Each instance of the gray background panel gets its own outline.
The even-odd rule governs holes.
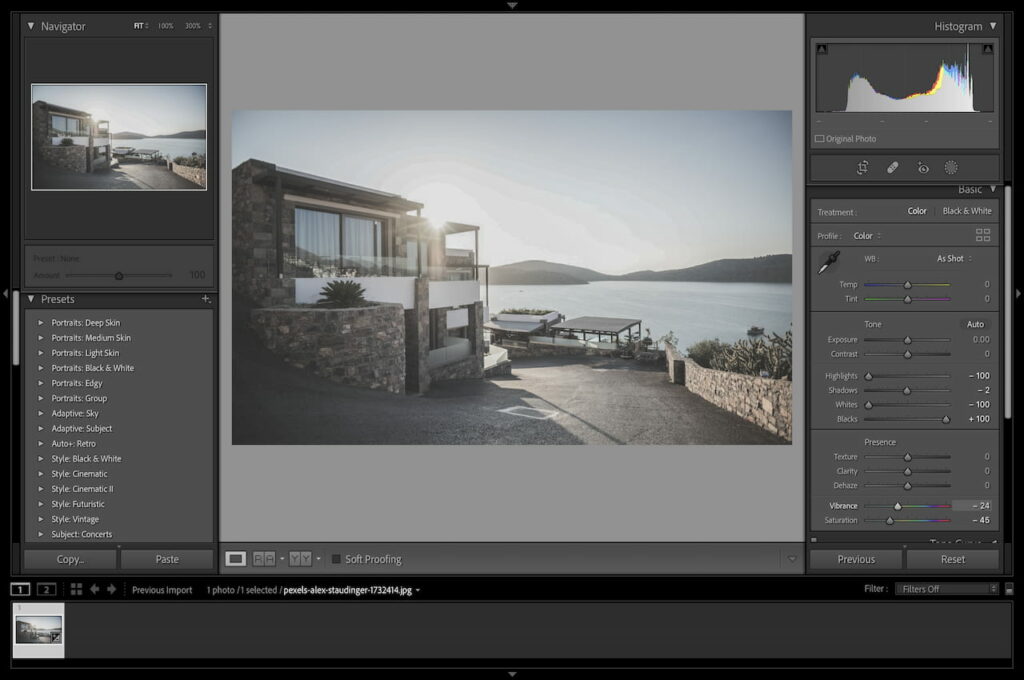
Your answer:
[[[67,652],[69,658],[304,658],[479,658],[649,659],[654,658],[773,658],[1008,659],[1012,650],[1012,607],[1010,602],[951,602],[938,602],[670,602],[506,603],[478,602],[123,602],[68,602]],[[145,625],[125,625],[125,621],[141,621]]]
[[[269,16],[224,14],[221,35],[221,121],[227,126],[234,111],[248,109],[761,109],[792,111],[794,261],[803,258],[803,18],[799,15],[381,15]],[[232,446],[230,388],[221,396],[221,538],[228,541],[769,541],[803,541],[803,393],[795,390],[793,446],[598,447]],[[794,383],[803,383],[803,271],[796,269],[793,283]],[[226,294],[221,309],[221,385],[231,386],[231,308]],[[221,290],[230,291],[231,251],[221,249]],[[230,243],[231,205],[221,203],[221,242]],[[750,64],[780,64],[768,81]],[[231,158],[229,130],[221,139],[222,158]],[[715,69],[683,68],[707,60],[714,54]],[[222,187],[230,186],[229,162],[221,167]]]

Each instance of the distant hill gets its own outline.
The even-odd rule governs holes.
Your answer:
[[[206,130],[193,130],[191,131],[184,131],[167,135],[161,135],[152,138],[175,138],[202,139],[206,138]],[[146,138],[149,136],[129,131],[114,133],[110,136],[114,139],[141,139]]]
[[[722,259],[686,268],[659,271],[647,270],[632,272],[621,276],[609,275],[586,268],[538,260],[530,260],[491,268],[489,277],[490,283],[514,285],[549,285],[584,284],[592,281],[615,280],[640,281],[694,281],[717,282],[792,282],[792,255],[781,254],[741,259]]]
[[[495,275],[509,279],[509,283],[521,284],[538,283],[558,283],[558,278],[564,278],[564,283],[586,283],[590,281],[605,280],[611,279],[616,277],[585,268],[540,260],[528,260],[506,265],[492,267],[490,271],[491,282],[495,282]],[[543,282],[530,280],[541,276],[547,277]]]
[[[491,267],[488,277],[489,283],[499,285],[584,285],[588,283],[586,280],[556,271],[532,270],[519,270],[513,265]]]
[[[722,259],[687,268],[659,271],[644,271],[627,274],[619,278],[626,280],[668,281],[739,282],[792,282],[792,254],[781,254],[742,259]]]
[[[190,131],[184,131],[168,135],[160,135],[159,138],[176,138],[199,139],[206,139],[206,130],[192,130]]]

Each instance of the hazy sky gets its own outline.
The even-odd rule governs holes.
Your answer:
[[[425,204],[424,214],[432,218],[480,225],[481,262],[496,265],[529,259],[542,259],[587,267],[613,274],[684,267],[716,259],[792,252],[791,115],[786,111],[238,111],[232,120],[232,167],[252,157],[295,170],[394,193]],[[451,247],[467,245],[450,236]]]
[[[134,132],[149,136],[166,135],[184,131],[206,130],[206,97],[205,86],[189,85],[101,85],[32,85],[32,102],[40,100],[89,113],[97,120],[109,120],[111,133]]]

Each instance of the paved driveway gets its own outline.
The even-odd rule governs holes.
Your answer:
[[[167,169],[166,164],[124,163],[112,169],[98,170],[92,173],[79,173],[48,165],[37,158],[33,166],[33,188],[40,189],[80,190],[134,190],[153,189],[202,190],[202,187],[189,181]]]
[[[236,444],[640,444],[785,444],[785,441],[671,383],[663,369],[614,358],[584,357],[581,361],[558,358],[513,361],[513,377],[500,379],[459,381],[437,385],[426,396],[406,396],[345,387],[288,366],[259,346],[250,333],[236,327],[233,369],[233,439]]]

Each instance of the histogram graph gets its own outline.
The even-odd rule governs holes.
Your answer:
[[[993,49],[991,45],[980,43],[939,44],[830,43],[817,46],[815,63],[816,109],[825,113],[979,113],[991,111],[993,106]]]

